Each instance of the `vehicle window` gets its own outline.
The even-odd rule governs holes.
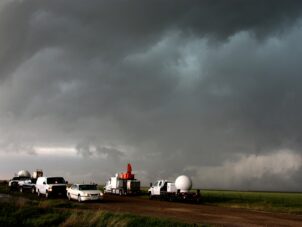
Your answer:
[[[154,183],[155,188],[157,186],[158,186],[158,181]]]
[[[29,180],[31,178],[27,177],[19,177],[19,180]]]
[[[97,185],[79,185],[79,190],[97,190]]]
[[[161,180],[159,183],[159,186],[163,185],[162,184]]]
[[[65,184],[65,182],[64,178],[60,177],[49,177],[51,178],[47,178],[47,184]]]

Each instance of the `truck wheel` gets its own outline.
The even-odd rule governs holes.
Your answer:
[[[49,193],[46,189],[45,197],[48,198],[49,198]]]
[[[119,190],[119,195],[122,196],[123,194],[122,190]]]
[[[32,187],[31,191],[33,195],[35,192],[35,187]]]
[[[78,202],[81,203],[82,202],[81,197],[82,196],[78,195]]]
[[[69,192],[67,195],[69,202],[71,199],[70,193]]]
[[[24,187],[20,186],[19,190],[22,194],[23,190],[23,188]]]
[[[152,200],[153,198],[152,194],[150,192],[149,194],[149,199]]]
[[[39,198],[41,194],[40,193],[39,188],[37,191],[37,195]]]

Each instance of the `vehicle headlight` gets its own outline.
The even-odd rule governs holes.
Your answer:
[[[52,187],[50,187],[49,186],[48,191],[52,191]]]
[[[98,194],[101,196],[103,196],[103,193],[101,192]]]
[[[83,196],[88,196],[88,193],[83,193]]]

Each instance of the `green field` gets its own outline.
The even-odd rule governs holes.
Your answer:
[[[249,209],[265,211],[276,212],[289,213],[302,214],[302,193],[275,192],[252,192],[230,191],[202,190],[202,203],[226,207],[244,208]]]
[[[201,190],[202,200],[202,204],[212,205],[226,207],[241,208],[262,211],[285,213],[302,214],[302,193],[282,192],[256,192],[242,191],[220,190]],[[143,188],[143,192],[147,193],[147,188]]]

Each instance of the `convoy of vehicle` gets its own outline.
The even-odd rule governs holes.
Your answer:
[[[35,193],[39,196],[45,196],[45,198],[49,198],[51,196],[62,196],[66,197],[70,200],[77,200],[78,202],[89,201],[101,201],[104,197],[104,193],[123,195],[137,195],[141,194],[140,181],[136,179],[134,174],[132,172],[132,167],[130,162],[127,167],[127,172],[117,174],[109,179],[106,183],[103,189],[103,192],[99,190],[97,184],[73,184],[68,188],[68,183],[63,177],[57,176],[51,177],[47,176],[43,176],[43,170],[36,170],[31,176],[28,171],[24,170],[19,171],[9,182],[8,184],[10,191],[21,191],[19,192],[29,191]],[[195,192],[191,191],[192,185],[192,181],[189,177],[182,175],[177,178],[174,182],[162,179],[157,181],[153,184],[151,183],[148,192],[150,199],[156,199],[172,201],[191,202],[200,202],[201,198],[199,189]]]
[[[74,184],[67,188],[67,196],[69,200],[73,200],[72,199],[79,201],[77,202],[88,201],[102,200],[103,198],[103,192],[99,191],[96,184]]]

